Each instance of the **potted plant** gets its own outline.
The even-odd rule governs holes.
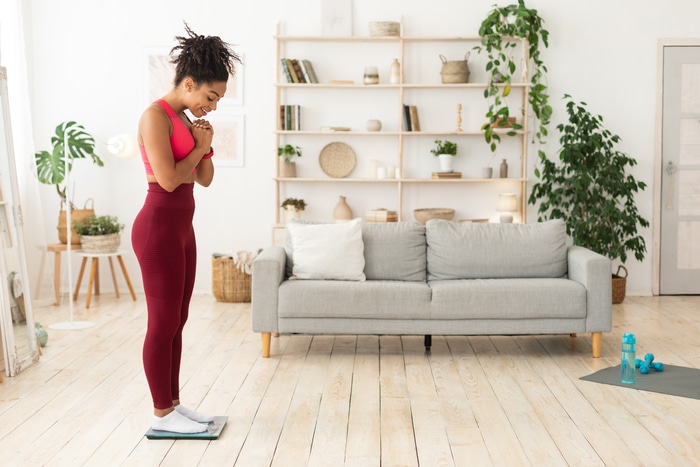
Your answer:
[[[293,146],[287,143],[286,145],[278,147],[278,156],[283,158],[280,162],[280,176],[284,178],[291,178],[296,177],[296,163],[291,161],[293,157],[301,157],[302,155],[301,148],[297,146]]]
[[[87,220],[73,222],[76,233],[80,236],[80,241],[83,251],[90,253],[113,253],[117,251],[120,244],[120,232],[124,229],[124,225],[119,223],[117,218],[113,216],[98,216],[92,215]]]
[[[649,227],[649,222],[640,215],[635,203],[635,194],[647,187],[644,182],[636,181],[633,176],[626,172],[626,168],[635,166],[637,161],[615,148],[620,141],[619,136],[613,134],[603,126],[603,117],[590,114],[583,102],[578,104],[571,100],[566,104],[568,122],[556,126],[561,134],[558,164],[550,160],[541,152],[540,159],[542,170],[535,168],[535,175],[541,180],[534,184],[528,201],[531,205],[541,200],[538,208],[539,220],[550,219],[563,219],[574,244],[586,247],[610,258],[625,263],[628,252],[633,253],[637,260],[642,261],[646,250],[644,238],[638,234],[638,227]],[[620,303],[624,298],[624,287],[620,298],[613,297],[613,303]]]
[[[306,205],[305,201],[302,199],[290,198],[285,199],[280,206],[285,209],[285,221],[288,221],[293,218],[301,218],[301,212],[305,209]]]
[[[474,48],[479,52],[485,51],[487,55],[486,70],[490,75],[488,86],[484,94],[490,104],[485,116],[487,120],[482,127],[486,141],[489,145],[492,152],[496,151],[497,145],[501,140],[500,135],[493,130],[508,128],[507,136],[513,136],[524,127],[511,117],[507,99],[511,91],[512,77],[516,70],[516,64],[513,58],[513,54],[519,42],[525,39],[530,62],[530,88],[528,102],[532,109],[535,117],[535,137],[539,143],[543,143],[547,133],[547,126],[551,117],[552,110],[548,102],[549,97],[547,87],[544,83],[547,69],[540,57],[541,49],[548,47],[548,31],[543,28],[544,21],[535,9],[526,8],[524,0],[518,0],[518,4],[513,4],[503,7],[494,7],[480,25],[479,34],[482,43]]]
[[[87,209],[78,210],[66,198],[66,161],[68,173],[72,170],[73,164],[76,159],[91,159],[95,165],[101,167],[105,164],[95,152],[95,140],[82,126],[73,121],[68,121],[58,125],[55,130],[55,135],[50,139],[53,147],[51,152],[44,150],[35,153],[35,160],[38,181],[42,183],[55,186],[61,202],[61,209],[58,228],[60,241],[65,244],[67,240],[66,228],[67,224],[64,206],[68,206],[71,210],[71,215],[74,220],[87,219],[95,210]],[[74,230],[71,243],[79,243],[78,236]]]
[[[439,158],[441,172],[452,172],[452,159],[457,153],[457,144],[449,141],[435,140],[435,147],[430,152],[434,155]]]

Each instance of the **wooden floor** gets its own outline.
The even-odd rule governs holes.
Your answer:
[[[50,337],[40,362],[0,385],[0,465],[97,466],[365,466],[498,466],[621,465],[667,466],[700,465],[700,401],[583,381],[578,378],[619,362],[619,342],[624,331],[636,333],[639,353],[653,352],[659,362],[700,368],[700,297],[628,297],[622,305],[614,305],[613,332],[604,334],[601,359],[591,359],[590,336],[448,337],[434,336],[432,353],[425,355],[420,336],[283,336],[273,339],[271,359],[260,358],[260,336],[250,331],[250,305],[218,303],[211,296],[195,296],[186,332],[182,372],[182,403],[212,414],[229,416],[229,421],[219,441],[152,441],[144,437],[151,415],[151,405],[140,357],[146,319],[144,300],[100,295],[89,310],[77,306],[74,319],[95,321],[95,327],[78,331],[48,330],[49,324],[69,318],[66,306],[35,309],[36,318],[47,328]]]

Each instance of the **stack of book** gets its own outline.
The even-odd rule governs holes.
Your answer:
[[[366,222],[397,222],[398,220],[397,211],[389,211],[385,209],[377,209],[373,210],[366,210]]]
[[[412,105],[403,104],[403,117],[404,131],[420,131],[420,126],[416,106]]]
[[[460,172],[433,172],[432,174],[432,178],[435,179],[447,179],[462,178],[462,173]]]
[[[282,71],[288,83],[319,83],[312,65],[309,60],[304,59],[300,60],[296,59],[281,58],[281,63]]]
[[[299,131],[301,128],[301,124],[300,105],[280,105],[279,120],[279,130],[295,131]]]

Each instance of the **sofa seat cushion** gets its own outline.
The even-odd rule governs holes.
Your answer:
[[[328,281],[306,280],[304,281],[284,281],[279,288],[278,314],[280,318],[316,318],[321,319],[344,318],[394,319],[425,319],[429,314],[431,291],[426,282],[372,281],[359,282],[351,281]]]
[[[364,244],[365,268],[364,272],[368,280],[426,281],[426,245],[425,226],[416,222],[392,222],[388,223],[362,223],[362,236]]]
[[[586,289],[581,283],[561,278],[537,278],[535,279],[481,279],[428,281],[432,291],[430,319],[541,319],[586,318]]]
[[[460,224],[443,220],[430,220],[426,226],[428,280],[474,279],[483,278],[552,278],[565,276],[567,269],[567,242],[565,222],[558,220],[528,224],[514,224],[482,223]]]

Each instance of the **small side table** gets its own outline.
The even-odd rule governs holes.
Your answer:
[[[91,263],[90,272],[87,290],[86,305],[89,309],[94,286],[94,291],[95,295],[100,295],[99,284],[99,258],[108,258],[116,297],[120,297],[114,269],[112,258],[116,257],[119,263],[126,282],[133,300],[136,301],[136,296],[131,283],[122,258],[122,252],[118,251],[113,253],[90,253],[79,250],[78,255],[83,257],[80,270],[72,300],[77,301],[79,290],[82,280],[87,260],[91,258]]]
[[[54,254],[54,281],[55,303],[56,306],[60,304],[60,293],[61,271],[61,253],[67,251],[67,244],[59,243],[55,244],[50,244],[46,245],[46,251]],[[71,244],[71,251],[80,251],[81,248],[80,244]],[[43,258],[42,261],[40,276],[40,283],[43,275]]]

